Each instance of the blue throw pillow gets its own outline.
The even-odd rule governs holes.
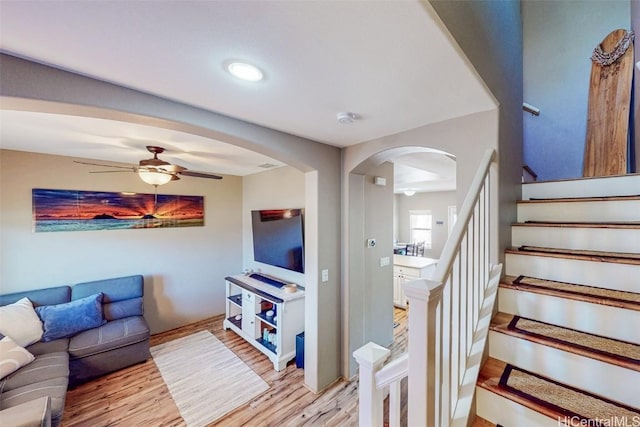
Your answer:
[[[98,293],[93,295],[66,303],[61,304],[40,306],[35,309],[44,326],[44,334],[41,341],[46,342],[61,338],[68,337],[85,330],[91,329],[102,325],[107,322],[103,317],[102,303],[103,293]]]

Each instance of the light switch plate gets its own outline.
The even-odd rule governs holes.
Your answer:
[[[328,282],[329,278],[329,274],[328,269],[325,269],[321,271],[321,278],[322,282]]]

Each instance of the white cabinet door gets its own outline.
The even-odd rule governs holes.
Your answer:
[[[242,328],[243,332],[253,338],[257,338],[256,331],[255,317],[256,311],[256,300],[255,294],[243,289],[242,292]]]
[[[407,308],[406,299],[404,291],[402,287],[406,279],[404,273],[402,269],[394,269],[393,298],[393,302],[395,306],[402,308]]]
[[[401,302],[401,293],[402,277],[398,275],[394,275],[393,282],[393,302],[395,306],[400,306]]]

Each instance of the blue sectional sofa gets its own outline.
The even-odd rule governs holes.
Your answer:
[[[143,316],[143,276],[137,275],[76,284],[72,286],[62,286],[4,295],[0,295],[0,306],[8,306],[25,298],[29,299],[43,322],[44,332],[42,340],[25,347],[34,356],[34,360],[0,380],[0,418],[3,426],[20,425],[49,425],[60,425],[63,413],[67,388],[72,387],[98,377],[148,359],[150,330]],[[98,313],[97,326],[83,330],[84,312],[69,322],[69,316],[64,314],[69,307],[83,305]],[[64,329],[71,326],[68,332]]]

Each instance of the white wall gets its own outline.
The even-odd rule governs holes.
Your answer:
[[[539,180],[581,177],[584,155],[590,74],[592,65],[590,58],[595,47],[612,31],[619,28],[630,29],[630,0],[550,1],[522,1],[523,39],[523,86],[524,101],[541,109],[540,117],[524,113],[524,160],[537,174]]]
[[[228,175],[219,181],[186,177],[158,188],[160,194],[203,195],[205,200],[205,227],[33,233],[31,189],[38,188],[153,193],[153,187],[143,183],[134,173],[88,174],[87,167],[73,163],[73,158],[2,150],[0,156],[0,292],[5,293],[142,273],[145,280],[145,316],[154,334],[224,312],[224,277],[241,271],[242,245],[242,178]]]
[[[401,194],[395,195],[397,214],[398,230],[397,239],[402,242],[409,242],[410,234],[409,210],[430,210],[432,214],[432,249],[425,249],[425,257],[439,259],[443,248],[448,238],[448,231],[449,227],[448,216],[448,206],[456,206],[456,191],[450,191],[448,192],[439,192],[417,193],[413,196],[408,196]],[[442,221],[441,225],[436,223]]]
[[[242,260],[243,268],[251,269],[255,271],[259,270],[267,274],[304,286],[305,282],[304,274],[254,261],[251,219],[251,211],[263,209],[305,208],[305,178],[303,173],[291,167],[287,166],[247,176],[243,180],[243,203],[242,212],[243,234],[243,256]]]

